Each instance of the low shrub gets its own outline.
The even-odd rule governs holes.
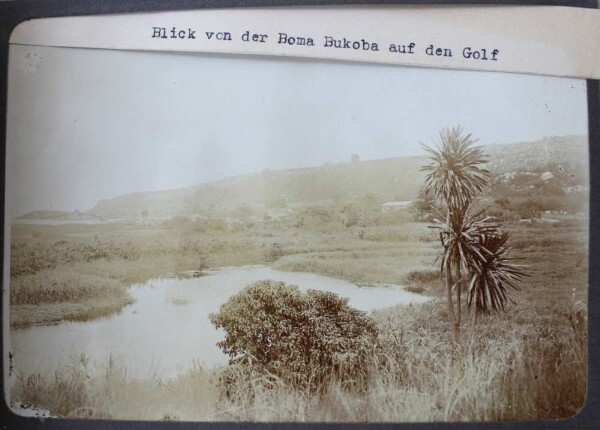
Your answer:
[[[285,248],[284,244],[277,242],[273,242],[264,252],[264,256],[263,258],[265,262],[269,263],[277,261],[280,258],[288,254],[287,250]]]
[[[374,321],[364,313],[349,306],[348,300],[330,292],[310,290],[303,293],[297,287],[274,281],[259,281],[247,287],[223,304],[219,312],[209,316],[215,327],[225,329],[226,337],[218,345],[230,358],[230,366],[249,366],[275,378],[286,384],[303,389],[315,390],[325,386],[333,377],[347,387],[358,386],[366,375],[368,368],[366,364],[376,348],[377,331]],[[230,386],[232,382],[230,373],[224,382]]]
[[[405,291],[416,294],[423,294],[424,292],[424,288],[422,287],[415,287],[409,286],[405,288]]]
[[[403,280],[404,283],[415,286],[430,285],[435,285],[439,282],[440,276],[439,271],[433,270],[413,270],[404,275]]]

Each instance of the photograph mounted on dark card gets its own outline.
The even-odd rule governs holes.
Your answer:
[[[463,35],[437,43],[457,29],[424,8],[404,7],[441,32],[402,38],[384,23],[390,12],[402,16],[404,8],[346,7],[348,17],[365,12],[363,40],[352,35],[341,10],[337,28],[322,30],[311,21],[286,28],[272,9],[275,32],[258,20],[239,24],[243,9],[210,11],[220,18],[210,32],[186,13],[63,18],[34,21],[17,26],[9,48],[5,183],[4,278],[4,388],[9,409],[18,416],[59,419],[167,421],[436,423],[563,419],[577,415],[586,402],[588,360],[588,284],[590,249],[590,140],[589,95],[600,69],[596,54],[565,53],[560,67],[543,55],[529,63],[510,53],[511,36],[499,35],[496,44],[464,46]],[[551,52],[556,45],[539,42],[519,25],[519,8],[498,8],[505,20],[513,9],[522,52]],[[466,22],[485,24],[486,8],[462,7]],[[161,43],[193,43],[203,37],[216,48],[162,47]],[[308,16],[334,17],[339,9],[328,7],[307,9]],[[556,8],[538,9],[541,23],[555,19]],[[94,46],[93,26],[112,24]],[[338,35],[346,34],[350,53],[334,47]]]

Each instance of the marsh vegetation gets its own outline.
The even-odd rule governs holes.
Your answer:
[[[242,231],[193,234],[159,224],[143,226],[132,224],[105,226],[15,226],[13,259],[26,258],[42,249],[45,253],[37,256],[44,267],[14,277],[11,291],[13,327],[56,323],[64,319],[83,320],[119,311],[129,299],[128,285],[160,274],[213,267],[259,263],[272,259],[273,243],[282,255],[272,263],[275,268],[319,273],[359,283],[396,283],[437,299],[431,304],[383,309],[374,313],[381,345],[363,392],[348,390],[332,380],[318,397],[288,386],[278,379],[269,380],[269,389],[259,381],[266,376],[239,372],[234,392],[237,398],[219,396],[219,375],[224,369],[210,369],[198,365],[175,378],[135,378],[119,363],[68,362],[56,375],[18,374],[11,393],[13,401],[32,404],[61,416],[145,419],[258,420],[367,420],[377,421],[551,418],[573,415],[583,403],[585,392],[586,347],[587,227],[584,221],[569,221],[550,227],[544,224],[507,224],[513,236],[515,255],[526,255],[530,277],[511,312],[481,317],[473,333],[465,328],[465,345],[459,355],[452,349],[440,279],[433,263],[437,255],[435,239],[425,223],[379,221],[381,225],[362,227],[368,237],[386,236],[388,240],[359,239],[357,233],[334,223],[328,226],[276,229],[258,222]],[[89,248],[97,250],[116,249],[97,259],[75,261]],[[86,368],[96,366],[94,377],[88,378]],[[172,239],[179,232],[184,239],[178,244]],[[48,286],[61,293],[47,294]],[[206,256],[204,261],[198,258],[197,249]],[[136,257],[124,258],[123,249]],[[114,297],[123,297],[125,302],[114,302]],[[86,289],[83,280],[95,287]]]
[[[303,293],[275,279],[254,284],[229,298],[218,313],[213,311],[212,322],[225,330],[220,345],[230,360],[229,365],[213,366],[194,360],[175,376],[138,376],[116,359],[98,362],[80,355],[50,373],[24,373],[16,362],[11,393],[12,404],[32,404],[57,416],[158,420],[375,421],[448,421],[562,418],[575,414],[584,403],[587,362],[587,311],[588,229],[586,216],[565,217],[548,224],[543,217],[551,203],[536,196],[537,205],[511,206],[510,201],[526,202],[531,188],[509,182],[525,180],[515,173],[506,182],[498,172],[491,173],[490,186],[483,184],[473,205],[486,207],[510,236],[510,258],[523,258],[527,275],[513,304],[508,300],[469,307],[468,291],[460,302],[460,284],[470,267],[451,257],[451,282],[440,274],[440,235],[431,226],[431,202],[419,201],[406,210],[384,213],[376,194],[301,204],[278,203],[263,212],[245,205],[231,209],[229,213],[156,219],[146,213],[140,218],[107,223],[45,225],[37,224],[13,224],[11,241],[11,327],[15,330],[112,316],[134,301],[130,285],[166,275],[187,272],[200,276],[218,268],[262,264],[281,271],[313,273],[344,280],[366,290],[380,284],[402,285],[410,292],[432,298],[426,304],[381,306],[371,312],[357,311],[335,293]],[[545,195],[549,199],[571,199],[580,203],[572,212],[585,208],[586,191],[560,194],[561,184]],[[473,316],[476,309],[480,311],[475,324],[463,324],[459,340],[453,332],[451,313]],[[168,304],[188,309],[189,299],[171,295]],[[526,180],[547,188],[553,179],[533,179],[528,174]]]
[[[337,381],[329,381],[319,394],[288,384],[284,378],[241,367],[206,368],[198,364],[174,378],[134,378],[117,362],[95,365],[84,357],[70,363],[53,375],[19,375],[11,393],[13,400],[47,409],[55,416],[148,420],[369,421],[411,421],[549,419],[574,415],[583,404],[585,392],[586,330],[583,314],[567,306],[543,300],[535,304],[520,308],[500,319],[496,316],[482,319],[459,357],[451,348],[444,304],[434,303],[408,308],[403,306],[375,312],[372,316],[380,334],[381,349],[363,369],[366,379],[360,390],[346,387]],[[223,376],[229,376],[227,395],[220,389]]]

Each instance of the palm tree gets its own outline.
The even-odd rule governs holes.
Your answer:
[[[436,219],[432,228],[438,229],[443,251],[439,273],[445,274],[450,319],[453,327],[453,339],[458,345],[460,341],[461,307],[461,286],[464,282],[467,286],[467,305],[469,309],[474,305],[473,325],[478,314],[488,314],[493,311],[505,310],[507,303],[515,303],[509,290],[520,290],[519,283],[527,276],[520,265],[513,263],[518,259],[508,257],[509,248],[507,244],[509,233],[500,231],[502,226],[480,212],[473,214],[469,207],[450,213],[449,222],[445,223]],[[455,314],[452,302],[452,291],[456,291],[457,301]]]
[[[476,141],[472,139],[470,134],[465,135],[460,126],[449,129],[443,129],[434,148],[422,144],[433,162],[421,168],[428,173],[426,177],[424,191],[433,194],[434,199],[446,206],[446,223],[437,222],[444,251],[440,273],[445,277],[448,312],[453,331],[453,340],[457,345],[460,341],[461,295],[463,278],[462,273],[465,268],[465,250],[469,245],[468,236],[474,233],[472,223],[477,220],[467,218],[469,205],[475,197],[480,194],[488,183],[489,172],[479,166],[487,162],[481,149],[473,146]],[[456,290],[457,308],[455,313],[452,295]]]
[[[507,245],[508,233],[500,233],[500,225],[481,212],[473,213],[471,203],[488,186],[489,172],[480,166],[487,162],[481,148],[472,146],[476,141],[472,139],[470,134],[465,135],[460,127],[441,130],[440,140],[435,149],[422,145],[431,155],[432,162],[421,169],[428,172],[423,189],[446,207],[446,221],[433,220],[437,224],[431,227],[438,229],[443,251],[440,269],[440,274],[445,277],[448,312],[455,344],[460,344],[461,304],[462,286],[468,284],[467,299],[468,308],[475,304],[475,315],[505,308],[506,303],[513,300],[507,289],[518,289],[517,283],[525,276],[520,266],[514,265],[507,255],[508,249]],[[453,296],[456,292],[456,312],[454,308]]]
[[[453,340],[456,344],[460,344],[461,304],[462,283],[470,279],[474,262],[484,261],[486,253],[480,246],[483,241],[483,237],[496,231],[497,225],[490,222],[490,218],[482,216],[482,212],[473,214],[467,206],[448,213],[446,223],[436,218],[432,227],[439,230],[439,236],[443,251],[440,268],[440,275],[445,276],[446,284],[447,303],[450,322],[452,326]],[[456,312],[454,308],[452,293],[456,292]]]

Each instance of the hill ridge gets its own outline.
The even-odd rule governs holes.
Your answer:
[[[428,156],[416,156],[402,156],[352,162],[333,163],[315,167],[305,167],[286,169],[271,169],[226,177],[210,182],[183,188],[127,193],[112,198],[100,200],[86,213],[107,218],[139,218],[144,210],[152,217],[169,217],[181,215],[226,215],[244,206],[256,210],[265,210],[328,202],[332,204],[356,200],[368,195],[380,201],[411,200],[416,198],[423,183],[424,175],[420,170]],[[557,168],[572,170],[580,169],[579,163],[587,163],[587,136],[570,135],[566,136],[554,136],[531,142],[501,143],[482,145],[490,160],[487,167],[496,175],[517,171],[527,171]]]

